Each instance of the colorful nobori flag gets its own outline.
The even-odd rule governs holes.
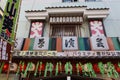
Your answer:
[[[96,36],[90,38],[91,44],[92,51],[93,50],[109,50],[108,44],[105,36],[97,36],[95,37]]]
[[[94,20],[89,22],[90,26],[91,37],[92,36],[104,36],[105,34],[102,21],[100,20]]]
[[[14,34],[15,30],[15,27],[17,22],[18,12],[19,8],[18,10],[20,4],[19,4],[21,0],[8,0],[4,11],[4,15],[2,20],[2,24],[0,24],[0,36],[1,36],[10,43],[12,42],[13,39],[14,41],[15,32]]]
[[[63,37],[62,42],[62,46],[63,50],[78,50],[78,42],[77,37],[70,36],[72,37]]]
[[[34,50],[48,50],[49,44],[49,38],[47,37],[38,37],[40,38],[36,37],[34,43],[33,51]]]

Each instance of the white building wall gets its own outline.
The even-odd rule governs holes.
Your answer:
[[[4,10],[7,0],[0,0],[0,7]]]
[[[22,0],[22,2],[20,14],[19,20],[17,33],[17,37],[23,37],[27,38],[29,34],[30,25],[30,21],[27,20],[25,16],[25,11],[28,10],[41,10],[43,9],[44,11],[44,7],[47,6],[52,6],[54,4],[62,3],[62,0],[28,0],[30,1],[26,0]],[[110,8],[108,17],[104,20],[104,24],[107,36],[111,37],[115,37],[120,36],[120,14],[119,16],[120,12],[120,5],[119,7],[120,3],[120,0],[104,0],[104,1],[107,7],[108,6]],[[87,27],[88,27],[87,23],[83,24],[82,27],[83,27],[81,31],[82,31],[82,35],[83,37],[87,37],[89,36]],[[44,32],[44,36],[49,36],[49,26],[50,28],[49,24],[45,24]],[[85,0],[78,0],[82,2]],[[79,3],[81,2],[77,2],[75,3]],[[87,30],[85,30],[84,29],[85,26],[85,29],[87,29]],[[94,6],[94,3],[93,4]],[[84,33],[86,34],[83,34]]]

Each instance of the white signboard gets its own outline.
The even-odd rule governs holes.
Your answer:
[[[63,38],[62,42],[63,50],[78,50],[78,44],[77,37],[63,37]]]
[[[48,50],[49,40],[49,38],[47,37],[43,37],[37,38],[36,36],[35,40],[33,50]]]
[[[96,37],[98,36],[95,36],[90,38],[91,44],[92,51],[93,50],[109,50],[108,44],[106,38],[107,37],[102,36]]]

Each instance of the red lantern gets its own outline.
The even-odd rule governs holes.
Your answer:
[[[38,71],[44,71],[45,69],[45,65],[43,64],[40,66],[39,64]]]
[[[93,64],[93,68],[96,73],[100,73],[100,68],[99,70],[98,64]]]
[[[120,73],[120,67],[118,67],[118,64],[114,64],[114,66],[117,72]]]
[[[78,68],[79,66],[79,71],[82,72],[82,68],[79,64]]]
[[[7,72],[6,71],[8,70],[9,66],[8,62],[7,64],[6,62],[3,67],[3,71]]]
[[[21,63],[20,67],[20,71],[24,70],[24,72],[26,68],[26,64],[22,65]]]

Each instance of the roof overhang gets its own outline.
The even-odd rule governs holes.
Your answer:
[[[53,14],[62,13],[60,14],[65,13],[63,14],[70,13],[84,13],[84,12],[86,8],[87,7],[61,7],[63,8],[59,7],[61,8],[48,8],[46,9],[49,14]]]
[[[107,17],[109,13],[109,9],[87,9],[84,14],[86,16],[88,16],[86,17],[90,19],[91,18],[106,18]]]
[[[41,20],[46,20],[47,16],[48,16],[48,12],[44,11],[26,11],[26,14],[25,15],[28,20],[36,20],[34,19]]]
[[[86,6],[71,6],[73,7],[70,6],[68,7],[46,7],[46,9],[44,10],[36,10],[26,11],[26,15],[25,15],[28,20],[34,20],[32,19],[42,20],[46,20],[47,18],[47,17],[55,15],[54,16],[58,15],[57,16],[61,15],[64,16],[62,15],[67,16],[65,15],[69,16],[67,15],[72,16],[74,15],[79,16],[77,15],[85,16],[89,19],[94,18],[106,18],[109,13],[109,8],[92,8],[94,9],[90,8],[88,10]]]

